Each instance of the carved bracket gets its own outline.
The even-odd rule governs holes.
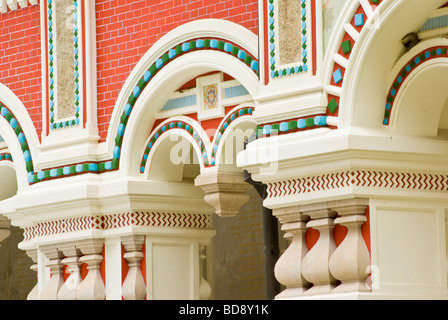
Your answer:
[[[205,193],[204,200],[215,208],[216,212],[219,216],[225,216],[230,217],[235,216],[239,213],[239,209],[248,201],[250,197],[247,193],[251,186],[251,185],[245,182],[244,177],[242,173],[235,173],[212,171],[211,172],[203,173],[195,179],[195,185],[201,188]]]

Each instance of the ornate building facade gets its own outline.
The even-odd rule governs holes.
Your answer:
[[[251,268],[262,260],[262,253],[253,258],[255,243],[263,252],[261,206],[271,210],[286,244],[272,272],[282,286],[275,299],[444,299],[448,297],[447,261],[448,167],[448,96],[444,88],[448,72],[448,5],[442,0],[219,0],[0,0],[0,241],[9,242],[11,232],[23,236],[12,245],[30,260],[33,283],[26,299],[193,299],[242,298],[218,293],[232,290],[230,280],[238,268],[255,275]],[[246,176],[266,187],[263,200],[255,193]],[[227,250],[237,246],[244,252],[236,264],[225,264],[236,257]],[[11,255],[0,247],[0,259],[11,268]],[[256,278],[234,278],[248,288]]]

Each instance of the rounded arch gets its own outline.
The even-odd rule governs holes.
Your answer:
[[[4,85],[0,83],[0,134],[7,146],[14,160],[18,186],[19,190],[25,187],[30,183],[34,181],[34,168],[33,159],[37,159],[37,148],[39,141],[34,125],[25,107],[18,97],[8,88]]]
[[[257,126],[256,121],[251,117],[254,109],[254,104],[250,103],[246,103],[236,107],[229,112],[228,116],[224,118],[219,126],[213,141],[213,149],[212,154],[213,160],[212,164],[217,167],[219,171],[238,172],[242,170],[236,167],[236,157],[239,152],[244,150],[244,141],[249,139],[254,133]]]
[[[162,94],[174,90],[176,86],[199,75],[212,71],[222,71],[237,79],[249,92],[253,96],[257,95],[258,85],[258,43],[257,36],[243,27],[228,21],[213,19],[204,19],[185,24],[173,30],[160,39],[142,58],[133,70],[122,88],[112,115],[107,138],[107,147],[111,153],[120,157],[120,167],[129,172],[132,167],[130,163],[133,159],[127,155],[133,154],[136,138],[145,127],[152,127],[151,116],[145,118],[143,114],[154,112],[160,106]],[[145,125],[140,125],[144,117]]]
[[[384,107],[388,89],[388,83],[391,71],[398,60],[406,51],[400,40],[407,34],[418,31],[432,13],[447,2],[443,0],[428,0],[423,7],[419,0],[383,0],[380,5],[376,8],[374,17],[372,13],[366,15],[374,18],[356,35],[356,44],[352,49],[349,61],[340,61],[341,63],[345,62],[345,71],[342,75],[343,83],[340,89],[339,116],[339,127],[355,126],[375,128],[383,131]],[[351,30],[341,21],[339,28]]]
[[[448,98],[448,94],[446,91],[446,85],[448,78],[448,41],[445,39],[436,39],[422,42],[401,58],[392,72],[393,76],[390,85],[385,105],[383,125],[388,126],[391,132],[410,135],[431,136],[437,136],[446,102]]]
[[[172,164],[184,164],[188,162],[197,164],[202,168],[209,164],[210,144],[207,134],[197,122],[190,118],[181,116],[170,118],[164,121],[154,129],[145,144],[144,150],[141,154],[140,172],[151,175],[148,171],[157,166],[157,161],[153,164],[154,155],[161,152],[157,151],[160,147],[164,149],[165,158],[161,160],[167,162],[166,159],[170,159]],[[194,151],[194,159],[187,159],[190,153],[190,146]],[[177,137],[184,138],[179,142]],[[165,141],[169,138],[169,142]]]
[[[204,164],[202,160],[202,152],[195,139],[185,130],[178,128],[169,131],[158,139],[155,143],[152,151],[149,155],[146,167],[146,178],[149,180],[171,182],[182,182],[186,175],[191,178],[195,178],[186,173],[186,166],[196,166],[199,168],[203,168]]]
[[[140,171],[138,166],[140,159],[136,156],[150,133],[154,122],[154,116],[162,107],[167,96],[188,81],[206,73],[219,71],[227,74],[238,81],[248,91],[249,95],[254,96],[258,95],[258,64],[256,54],[256,36],[249,31],[239,26],[229,22],[224,23],[220,20],[208,20],[192,23],[196,31],[191,34],[183,34],[191,29],[187,26],[183,26],[178,30],[168,35],[171,41],[164,39],[158,52],[164,52],[174,43],[185,41],[185,37],[196,38],[205,34],[211,34],[211,38],[228,36],[229,41],[239,41],[234,47],[229,42],[217,41],[209,43],[209,47],[202,50],[191,50],[162,65],[163,61],[157,59],[156,63],[161,67],[138,94],[138,98],[130,106],[129,99],[123,108],[119,107],[114,112],[112,121],[110,130],[115,130],[120,135],[120,168],[129,173],[136,174]],[[147,65],[154,67],[151,63],[156,55],[145,56],[138,68],[141,74]],[[136,89],[129,80],[122,91],[123,95],[132,88]],[[126,115],[125,125],[123,125],[123,115],[119,118],[120,108]],[[195,43],[185,42],[181,45],[188,43],[190,47],[198,45],[198,39]],[[243,51],[251,55],[249,59],[245,59]],[[211,49],[214,46],[221,46],[222,50]],[[238,52],[231,48],[237,48],[241,45]],[[206,27],[211,25],[215,25],[212,29]],[[231,27],[224,31],[224,26]],[[241,36],[234,33],[241,31]],[[144,72],[143,78],[148,73]],[[132,109],[131,115],[128,109]],[[127,101],[123,100],[121,105]],[[149,61],[144,61],[145,57]],[[134,74],[139,74],[136,70]]]

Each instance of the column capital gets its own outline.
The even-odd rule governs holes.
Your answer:
[[[127,236],[121,237],[121,241],[124,247],[126,252],[135,251],[140,251],[145,241],[145,236],[143,235],[129,235],[131,236]]]
[[[328,206],[332,208],[334,210],[341,216],[353,215],[358,214],[363,214],[368,206],[369,206],[369,199],[365,198],[354,198],[350,199],[340,200],[328,202]]]
[[[104,243],[104,239],[85,239],[87,240],[82,240],[76,243],[76,248],[80,250],[85,255],[90,255],[101,254],[103,247]]]
[[[215,170],[201,173],[195,180],[195,186],[201,188],[205,193],[204,200],[215,208],[217,214],[221,216],[235,216],[239,213],[239,209],[248,201],[250,197],[247,193],[252,186],[248,183],[244,181],[244,177],[242,173],[222,172]]]
[[[278,218],[281,223],[284,224],[296,223],[297,222],[301,223],[305,222],[309,220],[309,216],[303,213],[299,206],[291,206],[293,207],[289,207],[273,209],[273,215]]]

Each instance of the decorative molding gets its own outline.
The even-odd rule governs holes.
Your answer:
[[[397,189],[427,191],[431,191],[448,192],[448,175],[443,175],[419,173],[390,172],[358,170],[347,171],[332,173],[321,175],[294,179],[290,179],[285,181],[271,182],[267,184],[267,190],[268,198],[275,198],[321,191],[327,191],[336,189],[358,187]]]
[[[0,153],[0,161],[8,161],[13,162],[12,155],[9,153]]]
[[[265,137],[273,135],[278,135],[301,131],[329,126],[329,117],[321,115],[316,116],[308,117],[301,118],[297,120],[283,121],[279,123],[275,123],[265,124],[257,127],[256,132],[257,137]]]
[[[112,230],[120,228],[133,226],[152,227],[169,227],[184,228],[207,229],[211,228],[211,223],[210,216],[206,214],[198,214],[158,212],[142,212],[137,211],[107,215],[87,216],[40,222],[33,226],[24,228],[24,241],[29,241],[38,237],[48,236],[88,230]]]
[[[31,6],[39,3],[39,0],[0,0],[0,13],[5,13],[9,11],[14,11],[28,6],[29,5]]]

